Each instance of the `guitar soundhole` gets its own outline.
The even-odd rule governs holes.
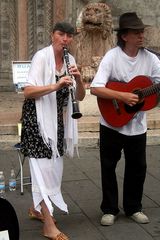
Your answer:
[[[124,107],[127,113],[133,113],[139,111],[140,111],[140,110],[144,105],[144,101],[141,102],[133,106],[130,106],[126,104],[125,103]]]

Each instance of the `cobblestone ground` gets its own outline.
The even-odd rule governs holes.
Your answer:
[[[123,177],[124,165],[123,156],[118,165],[117,172],[117,176],[119,188],[119,201],[120,213],[114,225],[109,227],[104,227],[100,225],[100,221],[102,214],[100,209],[101,195],[101,181],[99,155],[99,149],[87,148],[79,148],[80,158],[75,157],[72,159],[65,158],[64,163],[64,173],[62,185],[62,192],[69,209],[69,215],[65,215],[55,207],[54,214],[57,220],[58,227],[70,237],[70,240],[122,240],[160,240],[160,174],[160,146],[147,146],[147,155],[148,169],[144,189],[143,202],[143,209],[150,219],[150,224],[138,224],[129,219],[124,216],[122,205],[122,195]],[[42,223],[34,220],[30,220],[27,213],[32,201],[30,185],[24,187],[24,195],[20,195],[20,185],[18,184],[17,190],[13,192],[6,191],[6,199],[11,203],[15,210],[19,220],[20,232],[20,240],[25,240],[32,239],[36,240],[45,239],[41,235]],[[4,170],[7,184],[11,164],[13,165],[17,171],[19,165],[16,151],[0,151],[0,169]],[[28,161],[25,161],[24,168],[24,172],[25,176],[29,176]]]

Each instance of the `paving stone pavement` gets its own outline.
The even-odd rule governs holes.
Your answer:
[[[150,217],[150,223],[145,225],[138,224],[129,219],[124,216],[122,206],[122,191],[124,166],[123,155],[121,160],[118,165],[117,173],[119,188],[119,204],[121,211],[115,224],[109,227],[104,227],[100,225],[100,221],[102,213],[100,209],[101,195],[101,179],[100,172],[99,151],[98,147],[94,148],[93,141],[90,142],[89,148],[85,146],[89,143],[81,140],[85,145],[79,149],[80,154],[80,158],[75,157],[72,159],[65,158],[64,165],[64,174],[62,186],[63,194],[69,208],[69,215],[65,215],[55,208],[55,216],[58,222],[58,227],[70,237],[70,240],[133,240],[160,240],[160,163],[159,124],[160,115],[156,108],[148,113],[148,119],[151,119],[149,125],[152,128],[156,128],[157,134],[155,142],[155,135],[152,142],[153,143],[147,146],[147,156],[148,168],[144,190],[143,202],[144,212]],[[39,240],[44,238],[41,234],[42,223],[29,219],[27,213],[32,201],[30,185],[24,187],[24,195],[20,195],[20,186],[18,182],[17,190],[13,192],[6,191],[6,198],[14,207],[18,217],[20,229],[20,240],[26,240],[30,239]],[[24,98],[22,94],[18,94],[13,92],[0,92],[0,125],[6,125],[5,130],[1,129],[1,132],[5,131],[10,131],[9,127],[17,124],[21,116],[21,109]],[[6,183],[9,177],[9,172],[12,165],[17,171],[19,166],[17,152],[12,148],[7,150],[0,147],[0,170],[5,171]],[[94,102],[94,106],[90,107],[88,112],[86,105],[81,106],[83,111],[91,121],[90,114],[93,113],[93,118],[97,114],[96,111]],[[29,174],[28,161],[25,161],[24,170],[27,177]],[[87,125],[80,127],[89,129],[91,122]],[[93,125],[98,125],[93,120]],[[85,131],[83,135],[89,135]],[[6,145],[8,145],[8,139],[6,139]]]
[[[155,146],[147,146],[147,155],[148,169],[144,188],[143,205],[143,209],[150,219],[150,224],[137,224],[130,219],[124,216],[122,205],[122,190],[124,166],[123,155],[118,164],[117,171],[117,176],[119,187],[119,206],[121,210],[117,220],[113,226],[105,227],[100,225],[100,221],[102,214],[100,209],[101,195],[101,177],[100,173],[99,148],[79,148],[80,158],[75,157],[72,159],[64,158],[64,173],[62,185],[62,190],[64,198],[69,208],[69,215],[64,215],[61,211],[56,208],[54,215],[56,218],[58,223],[58,227],[70,237],[70,240],[153,240],[160,240],[160,157],[160,146],[153,145]],[[20,186],[18,183],[16,192],[10,192],[6,189],[6,199],[11,203],[15,210],[19,221],[20,231],[20,240],[27,240],[29,239],[40,240],[45,238],[41,235],[42,223],[35,220],[29,220],[27,212],[32,202],[30,185],[24,187],[24,195],[20,195]],[[6,183],[8,178],[11,165],[18,171],[18,160],[16,151],[12,150],[6,151],[0,150],[0,170],[5,171]],[[28,162],[26,159],[24,166],[25,176],[29,175]]]

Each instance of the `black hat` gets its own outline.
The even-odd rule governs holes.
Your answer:
[[[75,34],[75,29],[74,28],[70,23],[66,22],[57,22],[53,28],[53,32],[57,31],[56,30],[67,33],[74,34]]]
[[[142,21],[137,15],[135,12],[128,12],[123,14],[122,14],[119,19],[119,28],[113,29],[116,31],[118,31],[126,29],[132,29],[134,30],[143,29],[149,25],[144,25]]]

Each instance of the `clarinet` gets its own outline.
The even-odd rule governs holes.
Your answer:
[[[73,86],[69,86],[69,90],[71,95],[72,103],[72,107],[73,111],[72,115],[71,115],[73,119],[78,119],[82,117],[82,112],[81,114],[79,110],[79,106],[78,102],[75,97],[75,88]],[[65,47],[63,47],[64,55],[65,63],[66,61],[67,71],[68,75],[71,76],[72,80],[73,79],[73,75],[69,74],[69,68],[70,64],[69,59],[68,49]]]

